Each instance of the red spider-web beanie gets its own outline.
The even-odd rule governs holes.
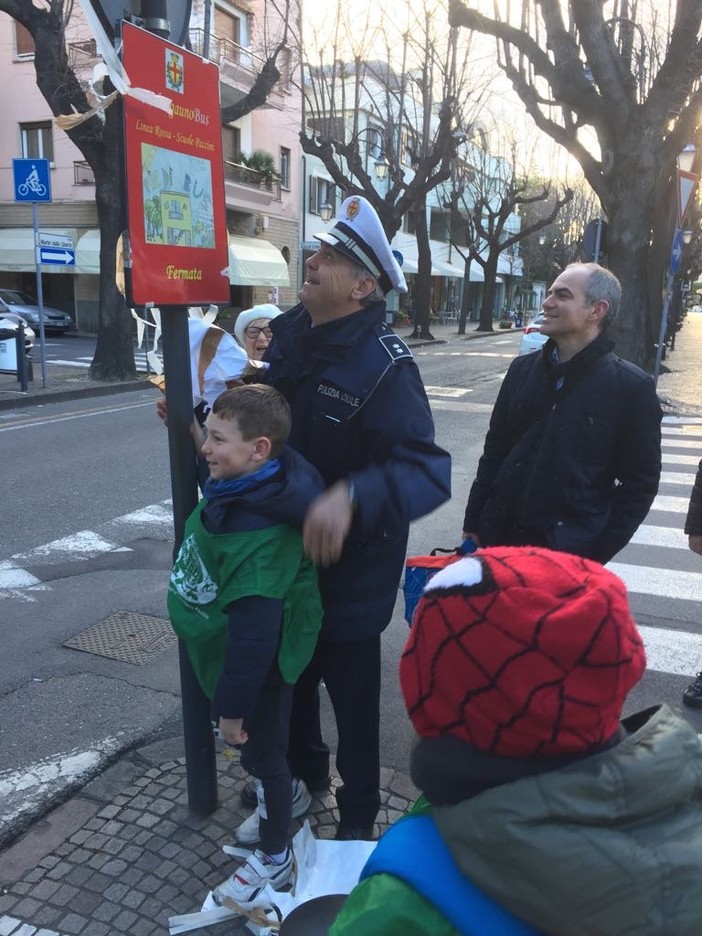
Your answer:
[[[400,681],[408,713],[420,737],[454,735],[482,751],[505,756],[554,756],[585,751],[609,741],[615,735],[626,696],[646,669],[643,644],[629,610],[625,586],[618,577],[593,561],[544,549],[498,547],[485,549],[446,567],[432,578],[419,605],[400,665]]]

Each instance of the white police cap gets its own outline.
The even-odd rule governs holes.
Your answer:
[[[393,288],[402,293],[407,292],[406,281],[392,250],[377,213],[368,201],[360,196],[354,195],[344,200],[332,227],[326,233],[314,235],[317,239],[326,243],[366,269],[376,278],[385,294]]]

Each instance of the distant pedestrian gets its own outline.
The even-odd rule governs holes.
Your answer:
[[[290,410],[282,395],[269,386],[255,385],[236,387],[219,395],[207,417],[206,434],[200,449],[210,471],[203,498],[186,522],[184,538],[174,565],[168,595],[168,609],[174,629],[183,640],[200,685],[212,704],[212,714],[226,743],[242,745],[241,764],[255,777],[258,811],[235,831],[236,840],[261,844],[239,870],[213,891],[216,902],[231,898],[246,910],[267,883],[277,890],[289,883],[294,872],[288,834],[295,799],[300,813],[312,800],[300,780],[293,784],[286,757],[293,684],[313,656],[322,618],[316,571],[304,553],[300,529],[306,509],[324,487],[318,472],[285,444],[290,428]]]
[[[549,339],[541,350],[516,358],[511,364],[500,389],[466,508],[463,531],[479,545],[537,545],[575,554],[606,563],[627,544],[649,510],[658,489],[661,466],[660,433],[661,411],[652,379],[640,369],[616,356],[606,330],[618,313],[621,297],[620,283],[611,272],[595,264],[571,264],[556,278],[543,303],[544,319],[541,330]]]
[[[701,459],[694,484],[692,489],[684,531],[688,535],[689,548],[694,552],[702,556],[702,461]],[[695,679],[687,688],[683,694],[683,702],[687,705],[694,708],[702,708],[702,672],[699,672]]]

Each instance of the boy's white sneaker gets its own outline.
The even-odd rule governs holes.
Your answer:
[[[251,909],[261,891],[269,884],[274,890],[280,890],[291,881],[293,874],[293,862],[292,851],[288,847],[284,862],[278,864],[262,851],[256,850],[246,861],[240,869],[213,890],[213,898],[218,905],[224,905],[225,898],[229,898],[245,910]]]
[[[260,839],[260,806],[235,830],[234,837],[237,844],[244,845],[256,844]],[[304,782],[298,778],[292,778],[292,818],[299,818],[307,812],[312,801],[312,796]]]

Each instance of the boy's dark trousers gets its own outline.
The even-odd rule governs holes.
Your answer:
[[[289,845],[289,831],[292,815],[292,780],[286,757],[287,753],[293,687],[283,681],[275,661],[261,689],[254,711],[244,721],[244,729],[248,735],[248,740],[241,751],[241,764],[251,775],[261,781],[264,793],[265,805],[260,818],[260,849],[267,854],[281,854]]]

